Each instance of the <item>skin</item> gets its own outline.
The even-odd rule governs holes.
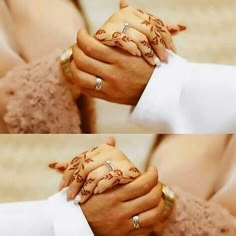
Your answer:
[[[51,168],[55,169],[64,174],[60,188],[67,186],[75,193],[82,192],[88,189],[92,193],[88,195],[84,194],[85,198],[79,203],[95,235],[148,235],[152,232],[159,230],[157,223],[161,221],[164,207],[164,202],[162,198],[162,186],[158,179],[158,174],[156,168],[150,168],[147,172],[142,175],[133,165],[124,154],[114,147],[115,143],[114,138],[110,137],[105,144],[101,145],[83,153],[75,158],[69,163],[54,163],[50,164]],[[119,181],[114,183],[114,179],[111,180],[103,177],[109,176],[118,177],[114,175],[116,171],[110,171],[104,163],[109,158],[115,170],[119,170],[122,174],[118,176]],[[139,221],[142,229],[134,229],[132,216],[139,215]],[[68,192],[69,199],[74,198],[76,194],[70,195],[71,191]],[[96,188],[102,190],[96,192]],[[112,219],[112,223],[106,219]],[[102,211],[104,214],[97,214]],[[77,182],[76,179],[83,180]],[[81,168],[83,164],[85,168]],[[96,182],[97,186],[93,185]],[[93,187],[86,188],[92,185]]]
[[[159,64],[160,60],[167,61],[166,48],[176,51],[170,32],[174,34],[185,29],[184,27],[179,25],[167,26],[159,19],[151,15],[140,10],[127,5],[125,1],[121,1],[121,9],[112,16],[97,32],[95,38],[91,36],[83,29],[78,32],[77,39],[77,43],[73,48],[73,59],[71,63],[71,67],[72,77],[71,82],[75,87],[79,87],[82,93],[90,96],[106,100],[111,102],[129,105],[136,105],[146,86],[152,74],[155,64]],[[96,77],[102,78],[102,87],[100,91],[95,91]],[[126,22],[131,25],[124,34],[120,32]]]

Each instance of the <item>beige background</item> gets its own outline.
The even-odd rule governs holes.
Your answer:
[[[176,46],[180,55],[191,61],[202,62],[228,64],[236,65],[236,0],[129,0],[130,4],[143,9],[159,17],[168,23],[178,23],[186,25],[189,30],[175,37]],[[99,132],[129,133],[132,132],[148,132],[147,130],[139,129],[134,125],[127,122],[129,107],[106,103],[98,100],[98,116]],[[82,0],[85,9],[90,23],[92,33],[94,33],[113,12],[118,9],[119,0]]]
[[[109,135],[102,135],[0,135],[0,202],[14,201],[33,200],[46,198],[57,191],[57,187],[60,179],[60,175],[52,170],[48,168],[48,164],[57,161],[63,161],[70,160],[76,155],[88,149],[103,143]],[[117,147],[124,152],[135,165],[142,170],[144,161],[149,149],[152,144],[153,136],[151,135],[114,135],[117,141]]]
[[[38,199],[45,198],[56,191],[56,187],[60,177],[47,168],[47,164],[56,160],[60,160],[69,159],[83,150],[103,142],[107,135],[87,136],[69,136],[59,135],[55,136],[51,135],[45,136],[8,136],[0,135],[0,202],[8,201]],[[187,25],[188,30],[175,38],[179,54],[192,61],[216,63],[232,64],[236,65],[236,1],[234,0],[135,0],[128,0],[134,5],[159,16],[167,22],[174,23],[179,23]],[[99,102],[99,128],[104,132],[116,132],[120,133],[141,132],[136,126],[128,124],[126,120],[129,108],[103,102]],[[116,135],[118,142],[118,146],[141,168],[147,152],[151,144],[152,136],[148,135],[142,136],[126,136]],[[94,32],[118,6],[118,0],[83,0],[84,5],[90,22],[92,32]],[[120,125],[120,119],[123,125]],[[109,115],[103,116],[104,113]]]

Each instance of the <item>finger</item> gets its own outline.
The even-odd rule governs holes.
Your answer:
[[[150,192],[142,196],[137,198],[130,201],[125,202],[124,204],[127,205],[127,209],[129,209],[128,215],[129,213],[131,217],[140,213],[140,212],[144,212],[151,209],[156,207],[159,203],[162,198],[162,186],[159,182]],[[131,209],[133,210],[130,210]]]
[[[174,35],[182,31],[186,30],[187,27],[182,25],[177,24],[175,25],[168,25],[166,26],[169,32],[173,35]]]
[[[120,9],[128,7],[128,4],[126,0],[120,0]]]
[[[70,182],[74,172],[78,167],[82,158],[83,158],[84,153],[83,153],[79,155],[72,159],[72,160],[65,171],[64,172],[63,177],[60,183],[58,188],[60,192],[64,187],[68,186]]]
[[[106,144],[114,147],[116,146],[116,141],[114,137],[113,136],[109,136],[106,140]]]
[[[51,163],[47,166],[49,166],[49,168],[57,170],[59,173],[64,173],[64,172],[67,168],[69,164],[70,163],[62,162],[54,162],[56,163]]]
[[[126,35],[120,32],[116,31],[114,33],[114,31],[111,27],[110,29],[110,25],[106,25],[98,31],[96,32],[95,37],[95,38],[103,44],[107,45],[108,46],[116,46],[126,51],[135,56],[141,56],[141,54],[137,47],[137,45]]]
[[[151,191],[153,187],[157,184],[158,180],[158,176],[156,168],[152,167],[150,167],[147,172],[146,172],[141,176],[134,181],[128,184],[123,186],[116,190],[116,194],[118,198],[122,201],[126,201],[130,200],[135,199],[146,194]]]
[[[95,194],[102,193],[107,190],[117,185],[118,184],[126,184],[131,182],[140,175],[140,173],[138,169],[130,164],[130,165],[126,166],[127,169],[123,170],[117,169],[108,173],[98,182],[97,186],[94,191]]]
[[[95,90],[96,84],[96,76],[93,75],[77,68],[74,61],[72,61],[70,65],[71,69],[72,76],[74,83],[81,87],[81,89],[86,88],[86,89]],[[104,81],[102,81],[102,87],[104,87]],[[102,90],[98,92],[103,93],[102,92]],[[95,91],[97,92],[99,91]]]
[[[143,20],[142,18],[138,17],[134,17],[130,18],[129,22],[132,28],[136,29],[136,30],[141,32],[142,34],[146,35],[156,54],[157,54],[161,61],[167,61],[167,57],[166,46],[161,34],[158,30],[156,30],[155,22],[151,21],[153,20],[146,19],[148,20]]]
[[[147,62],[152,65],[156,65],[154,64],[160,65],[160,61],[156,56],[148,39],[145,35],[133,28],[129,28],[126,32],[126,36],[127,34],[132,40],[133,41],[137,44],[138,48],[140,51],[142,55]]]
[[[92,75],[101,77],[102,78],[107,77],[109,69],[109,64],[103,62],[98,60],[92,55],[92,57],[88,56],[82,49],[75,45],[73,48],[73,61],[78,69],[79,69]]]
[[[133,230],[128,233],[128,236],[141,236],[146,235],[144,236],[149,235],[150,235],[151,232],[152,234],[152,228],[148,227],[144,228],[138,229],[135,229]]]
[[[98,183],[109,171],[107,167],[103,165],[103,166],[100,167],[89,173],[89,174],[87,177],[86,181],[85,181],[80,193],[80,203],[82,203],[86,202],[93,193]]]
[[[87,152],[86,158],[82,160],[80,165],[77,169],[73,174],[67,194],[68,201],[69,200],[74,199],[77,194],[78,194],[84,183],[89,173],[100,167],[104,165],[104,164],[107,159],[106,155],[99,155],[99,152],[94,152],[95,154],[91,153],[94,151],[89,151],[91,152]],[[83,195],[86,195],[85,191]]]
[[[115,53],[113,49],[112,48],[102,44],[95,39],[95,38],[88,34],[88,32],[84,29],[80,29],[77,35],[77,45],[85,54],[98,60],[107,63],[112,63],[114,59],[114,55]]]
[[[157,224],[158,224],[158,221],[160,221],[162,213],[164,209],[164,204],[165,204],[163,199],[161,199],[160,202],[157,207],[154,208],[144,212],[138,214],[139,218],[140,229],[139,230],[135,229],[132,229],[133,222],[133,218],[130,219],[131,230],[129,233],[129,235],[139,235],[137,231],[142,231],[142,229],[146,231],[146,230],[151,229]],[[152,232],[152,230],[151,231],[148,232]]]

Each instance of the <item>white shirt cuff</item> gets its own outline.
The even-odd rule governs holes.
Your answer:
[[[66,201],[66,189],[65,189],[60,192],[54,195],[48,199],[49,203],[49,209],[53,224],[55,235],[56,236],[69,236],[67,235],[74,236],[94,236],[94,235],[81,209],[79,205],[75,205],[73,201]]]

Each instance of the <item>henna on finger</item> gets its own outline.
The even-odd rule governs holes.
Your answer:
[[[110,33],[103,29],[101,29],[97,31],[95,35],[95,38],[102,43],[108,46],[116,46],[130,53],[135,56],[141,56],[141,54],[137,47],[137,45],[125,34],[120,33],[122,32],[118,32],[116,31],[110,34]]]
[[[107,190],[117,185],[118,184],[126,184],[131,182],[140,175],[140,174],[139,170],[135,167],[131,166],[127,171],[123,171],[119,169],[117,169],[113,171],[110,172],[106,175],[98,182],[97,186],[94,191],[94,194],[102,193]]]

